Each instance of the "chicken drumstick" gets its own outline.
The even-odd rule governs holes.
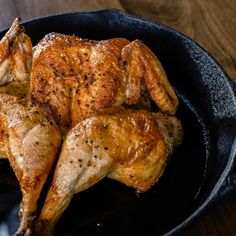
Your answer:
[[[40,107],[31,104],[27,99],[29,90],[32,55],[32,47],[30,38],[23,33],[23,29],[19,24],[20,19],[16,18],[10,29],[0,42],[0,158],[7,158],[11,165],[19,182],[22,194],[22,200],[19,213],[21,220],[19,228],[16,235],[31,235],[32,231],[31,226],[36,215],[37,201],[54,159],[60,145],[60,134],[58,129],[53,120],[45,117],[44,113]]]

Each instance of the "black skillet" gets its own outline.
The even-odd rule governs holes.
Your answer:
[[[236,134],[236,87],[216,61],[203,49],[189,38],[164,25],[155,23],[114,10],[103,10],[101,11],[66,14],[46,17],[26,22],[23,25],[35,44],[46,34],[52,31],[78,35],[84,38],[95,39],[105,39],[115,37],[124,37],[130,40],[140,39],[150,47],[158,56],[166,71],[170,81],[174,87],[180,99],[180,105],[177,115],[182,121],[185,134],[183,142],[173,155],[160,182],[149,191],[143,194],[138,195],[131,189],[115,181],[105,179],[93,187],[75,196],[72,202],[58,223],[55,235],[139,235],[172,235],[188,225],[212,203],[227,193],[235,190],[236,178],[234,163],[236,148],[235,138]],[[3,183],[4,176],[13,175],[6,161],[0,161],[0,178],[2,182],[0,186],[0,222],[8,226],[11,235],[15,232],[18,223],[17,208],[21,197],[18,187]],[[1,38],[6,31],[1,31]]]

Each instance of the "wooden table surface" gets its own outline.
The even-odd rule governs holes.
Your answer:
[[[7,0],[0,0],[0,29],[4,27],[9,26],[15,17],[19,16],[24,20],[54,13],[101,9],[104,8],[115,8],[159,22],[164,23],[184,33],[196,41],[209,51],[220,63],[231,78],[236,81],[236,0],[149,0],[112,0],[110,1],[102,0]],[[225,236],[223,235],[232,236],[236,235],[236,194],[220,201],[213,206],[205,213],[199,217],[200,218],[180,234],[184,236]]]

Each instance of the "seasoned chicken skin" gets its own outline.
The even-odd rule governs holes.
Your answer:
[[[32,72],[31,84],[32,96],[35,101],[50,107],[54,114],[57,121],[60,126],[65,127],[73,126],[78,122],[91,115],[105,113],[114,113],[124,104],[130,105],[139,103],[142,97],[141,95],[148,91],[155,102],[162,112],[169,114],[174,115],[178,105],[178,100],[173,89],[168,81],[166,74],[160,62],[147,46],[145,46],[139,39],[131,42],[124,38],[120,38],[98,41],[94,41],[84,40],[75,36],[69,36],[56,33],[52,33],[44,37],[38,45],[34,48]]]
[[[33,50],[33,62],[32,58],[32,45],[29,37],[23,33],[23,28],[19,26],[19,19],[17,19],[0,43],[0,158],[8,158],[19,182],[22,193],[22,200],[20,212],[21,218],[21,223],[16,235],[28,235],[35,234],[33,230],[33,221],[37,207],[37,201],[60,145],[62,136],[64,141],[51,185],[38,220],[36,233],[40,235],[51,235],[57,221],[69,204],[73,195],[90,187],[106,176],[134,188],[139,192],[147,191],[161,177],[168,159],[172,152],[174,147],[180,145],[182,138],[182,128],[179,120],[171,115],[175,115],[178,104],[178,99],[168,80],[165,72],[160,62],[150,49],[139,40],[130,41],[123,38],[117,38],[99,41],[85,40],[78,37],[54,33],[47,34]],[[161,112],[150,112],[153,100]]]
[[[54,178],[38,221],[38,231],[39,235],[51,235],[54,227],[57,221],[70,202],[73,195],[90,187],[106,176],[121,182],[129,186],[134,187],[137,191],[142,192],[146,191],[159,179],[162,174],[168,158],[172,152],[173,148],[181,142],[182,136],[182,130],[180,122],[175,117],[171,117],[158,113],[151,113],[144,111],[137,111],[130,110],[110,115],[95,115],[80,122],[71,129],[65,139],[56,169],[54,174]]]
[[[16,19],[10,29],[0,42],[0,158],[7,158],[11,165],[19,182],[22,193],[22,201],[19,214],[21,218],[20,227],[15,235],[31,235],[32,231],[31,228],[33,220],[36,216],[37,202],[44,183],[47,177],[53,161],[60,144],[60,134],[56,125],[48,118],[44,117],[44,111],[39,107],[30,103],[27,98],[29,90],[29,79],[31,70],[32,52],[32,45],[29,37],[23,33],[23,29],[19,24],[19,19]]]
[[[68,205],[73,195],[91,186],[106,176],[110,177],[136,189],[141,192],[148,190],[162,175],[168,156],[172,153],[173,147],[179,143],[182,137],[182,131],[180,123],[176,118],[158,113],[149,113],[144,111],[126,110],[128,106],[150,110],[150,98],[154,101],[161,111],[170,115],[174,115],[178,106],[178,99],[168,80],[162,65],[150,49],[139,40],[131,42],[123,38],[117,38],[99,41],[84,40],[76,36],[71,36],[55,33],[50,33],[44,37],[34,49],[31,82],[31,94],[33,102],[41,104],[52,112],[65,138],[55,172],[53,181],[38,221],[37,231],[39,235],[50,235],[57,221]]]

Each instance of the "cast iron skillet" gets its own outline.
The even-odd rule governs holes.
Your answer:
[[[130,39],[141,39],[157,54],[167,73],[170,81],[174,87],[180,99],[180,105],[177,115],[182,121],[185,134],[183,142],[173,155],[160,182],[149,191],[143,194],[138,195],[131,189],[115,181],[105,179],[91,188],[75,196],[72,202],[58,223],[55,235],[132,235],[144,233],[149,236],[154,235],[172,235],[189,224],[213,202],[234,189],[236,183],[233,165],[236,149],[236,100],[235,96],[236,87],[216,61],[203,49],[189,38],[164,25],[155,23],[114,10],[103,10],[101,11],[66,14],[46,17],[29,21],[23,24],[27,32],[35,44],[46,34],[53,31],[78,35],[84,38],[95,39],[105,39],[113,37],[124,37]],[[10,234],[14,233],[18,225],[17,208],[21,197],[18,187],[1,182],[0,191],[0,221],[8,225]],[[5,161],[0,161],[0,178],[12,173],[9,166]],[[6,31],[2,31],[1,38]]]

